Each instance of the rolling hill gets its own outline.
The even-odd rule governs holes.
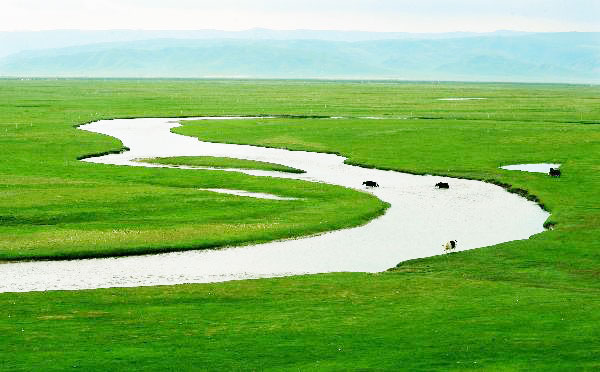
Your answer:
[[[320,39],[208,38],[189,39],[169,38],[88,44],[59,48],[21,51],[0,59],[0,76],[25,77],[180,77],[300,78],[433,80],[544,82],[600,83],[600,33],[574,33],[505,33],[431,38],[390,38],[378,40],[340,41]]]

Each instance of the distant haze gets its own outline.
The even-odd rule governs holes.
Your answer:
[[[1,0],[0,5],[0,30],[12,31],[66,29],[102,30],[115,29],[174,30],[218,29],[239,31],[258,27],[283,30],[298,29],[385,31],[390,32],[451,32],[456,31],[489,32],[501,29],[508,29],[535,32],[600,31],[600,0],[364,0],[126,0]]]
[[[175,77],[192,78],[215,77],[244,78],[309,78],[488,81],[533,82],[600,83],[600,33],[528,33],[507,31],[480,34],[469,33],[416,34],[298,30],[294,31],[254,30],[241,32],[207,31],[82,31],[0,32],[0,76],[19,77]]]
[[[0,32],[0,58],[8,55],[27,50],[49,49],[100,43],[120,42],[159,39],[179,39],[192,40],[215,39],[266,40],[319,40],[356,42],[360,41],[396,39],[438,39],[481,36],[487,35],[487,33],[454,32],[448,33],[412,33],[390,32],[341,31],[329,30],[275,30],[258,28],[241,31],[203,30],[85,30],[53,30],[37,32],[28,31],[16,32]],[[527,34],[523,32],[507,31],[498,31],[491,34],[498,36],[513,36]]]

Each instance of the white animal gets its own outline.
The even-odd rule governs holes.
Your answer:
[[[443,245],[444,252],[448,253],[449,252],[455,249],[457,245],[457,240],[450,240]]]

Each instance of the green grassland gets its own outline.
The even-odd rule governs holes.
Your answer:
[[[293,173],[304,173],[303,170],[267,162],[231,158],[202,156],[182,156],[180,157],[163,157],[147,159],[138,159],[137,161],[155,164],[160,164],[180,166],[203,167],[207,167],[225,169],[231,168],[232,169],[257,170],[273,171]]]
[[[45,257],[80,249],[79,244],[60,240],[87,233],[90,246],[111,230],[145,231],[138,244],[128,233],[86,250],[95,254],[132,254],[144,249],[185,249],[202,243],[188,239],[203,227],[219,223],[237,225],[234,235],[226,227],[215,236],[240,242],[273,238],[276,233],[256,234],[243,211],[254,210],[253,223],[266,223],[275,211],[293,227],[293,234],[311,233],[320,217],[331,218],[329,228],[359,223],[381,212],[385,206],[362,193],[324,185],[259,179],[225,172],[117,167],[76,162],[77,156],[119,150],[122,144],[111,138],[75,130],[74,125],[103,118],[124,117],[227,115],[294,115],[299,118],[256,119],[248,121],[190,122],[175,131],[203,139],[340,153],[353,165],[488,180],[534,196],[550,211],[554,229],[528,239],[475,250],[401,263],[395,269],[379,274],[343,273],[221,283],[137,288],[0,294],[0,370],[128,369],[175,370],[285,369],[526,370],[592,370],[600,368],[600,243],[600,126],[600,87],[594,86],[498,84],[283,81],[250,81],[0,80],[0,170],[1,236],[4,254],[13,257]],[[192,192],[199,187],[225,186],[305,198],[307,202],[256,202],[229,196]],[[562,164],[562,178],[497,169],[499,165],[530,162],[557,162]],[[193,211],[224,204],[223,212],[195,226]],[[485,101],[437,101],[445,97],[485,97]],[[59,234],[54,247],[36,234]],[[212,230],[206,230],[199,238],[211,239]],[[382,117],[386,120],[360,119],[367,116]],[[341,115],[344,119],[318,118]]]
[[[186,121],[182,127],[175,128],[174,132],[214,142],[225,142],[324,152],[336,152],[348,158],[347,163],[368,167],[486,180],[510,186],[514,191],[529,190],[538,201],[553,212],[550,222],[557,222],[566,213],[569,217],[560,222],[582,223],[596,204],[600,182],[598,156],[600,137],[598,126],[561,123],[449,119],[428,119],[412,120],[392,119],[380,120],[354,119],[273,119],[218,121]],[[500,170],[501,165],[528,163],[549,163],[562,163],[563,177],[556,179],[541,174]],[[589,220],[585,227],[593,227],[594,220]]]
[[[363,224],[384,212],[386,205],[369,194],[329,185],[273,178],[255,177],[232,172],[218,171],[120,167],[86,163],[76,159],[92,154],[120,150],[122,145],[113,138],[78,130],[76,125],[104,118],[135,116],[181,116],[181,106],[175,111],[167,109],[176,105],[170,98],[178,84],[160,83],[59,81],[2,81],[2,109],[0,113],[0,145],[2,149],[2,161],[0,165],[0,260],[96,257],[219,247],[294,237]],[[198,188],[230,188],[299,198],[292,201],[268,200],[210,193]],[[211,87],[186,82],[188,94],[202,96]],[[165,90],[162,104],[155,101],[152,85]],[[203,110],[196,109],[186,114],[204,114]]]

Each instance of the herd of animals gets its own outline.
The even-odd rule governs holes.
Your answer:
[[[442,245],[445,253],[453,251],[457,246],[458,240],[451,240]],[[561,177],[561,171],[557,168],[550,168],[548,175],[552,177]],[[379,187],[379,185],[376,181],[367,180],[361,184],[367,187]],[[439,182],[435,184],[435,188],[442,189],[449,189],[449,184],[445,182]]]

